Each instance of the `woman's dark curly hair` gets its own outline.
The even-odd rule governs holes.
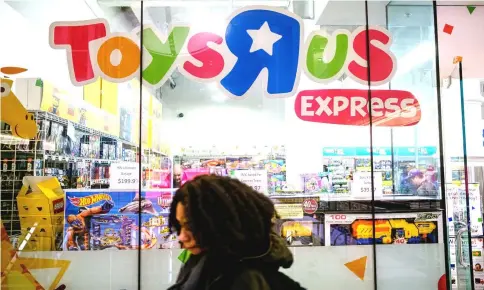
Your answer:
[[[247,185],[235,179],[213,175],[199,176],[183,185],[175,194],[170,208],[169,221],[170,230],[180,233],[180,224],[176,218],[176,209],[179,202],[185,207],[185,213],[187,220],[187,225],[201,248],[215,251],[226,257],[241,258],[265,253],[270,248],[270,236],[275,215],[274,205],[270,199]]]

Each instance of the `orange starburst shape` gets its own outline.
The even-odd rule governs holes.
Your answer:
[[[15,250],[4,227],[0,220],[1,226],[1,290],[14,289],[57,290],[66,289],[65,285],[61,285],[57,286],[70,265],[70,261],[66,260],[61,260],[38,258],[23,258],[18,255],[19,251]],[[61,268],[54,280],[48,288],[44,288],[35,278],[31,273],[30,270],[52,269],[53,268]]]

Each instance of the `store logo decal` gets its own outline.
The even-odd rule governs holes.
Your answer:
[[[83,197],[77,198],[79,197],[68,197],[71,204],[77,207],[81,207],[88,206],[95,204],[102,201],[111,201],[112,199],[110,195],[108,194],[95,194],[89,196]]]
[[[250,6],[238,10],[229,18],[224,37],[208,31],[190,34],[191,28],[185,25],[172,26],[168,35],[159,35],[155,28],[148,26],[132,33],[111,33],[107,20],[101,19],[77,22],[55,22],[50,25],[50,44],[52,48],[66,50],[71,80],[74,85],[80,86],[92,83],[99,77],[118,83],[138,77],[142,67],[143,84],[150,87],[161,87],[176,68],[184,75],[193,80],[204,82],[216,82],[227,95],[239,99],[245,96],[258,78],[263,78],[266,97],[280,97],[293,96],[297,90],[301,71],[305,72],[308,77],[319,83],[329,83],[345,74],[354,80],[365,85],[379,85],[389,82],[396,71],[395,57],[390,51],[391,37],[388,31],[381,27],[359,28],[352,32],[345,30],[339,30],[328,36],[321,31],[314,31],[305,42],[303,38],[303,20],[296,15],[284,9],[261,6]],[[145,59],[141,64],[139,40],[142,33]],[[330,43],[334,43],[334,56],[329,60],[325,57]],[[368,79],[367,66],[372,66],[371,79]],[[368,54],[366,43],[368,37],[371,40]]]
[[[302,91],[297,95],[295,103],[295,111],[297,116],[303,121],[343,125],[366,126],[370,125],[370,118],[368,96],[368,90],[328,89],[326,90],[310,90]],[[421,117],[420,105],[418,101],[410,92],[393,90],[372,90],[370,95],[371,97],[371,107],[372,125],[377,126],[411,126],[416,124],[420,121]]]

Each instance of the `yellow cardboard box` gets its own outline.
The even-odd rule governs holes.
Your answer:
[[[27,228],[22,227],[21,229],[21,233],[22,235],[26,235],[30,232],[32,237],[46,237],[55,238],[56,234],[61,233],[62,233],[63,229],[63,226],[42,225],[33,225],[35,226],[25,227]]]
[[[54,246],[54,244],[52,238],[48,237],[39,237],[27,236],[23,234],[19,237],[19,245],[18,243],[19,250],[26,252],[31,251],[49,251],[56,250]],[[25,238],[28,237],[28,239]]]
[[[22,229],[26,229],[35,226],[33,225],[51,226],[55,228],[62,228],[65,202],[65,195],[57,178],[53,177],[28,176],[23,178],[23,185],[18,194],[17,198],[17,202],[21,225]],[[49,229],[43,229],[46,231]]]

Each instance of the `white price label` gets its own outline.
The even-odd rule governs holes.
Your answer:
[[[233,177],[250,186],[255,190],[259,192],[268,195],[268,187],[267,170],[235,170],[233,173]]]
[[[128,189],[130,190],[139,188],[139,163],[115,163],[110,166],[110,189]]]
[[[363,197],[367,197],[365,198],[371,197],[372,193],[371,186],[371,172],[355,172],[353,177],[353,181],[351,185],[352,187],[352,192],[353,196],[358,197],[358,196]],[[382,197],[383,192],[382,189],[382,172],[373,172],[374,180],[374,193],[375,199]]]

